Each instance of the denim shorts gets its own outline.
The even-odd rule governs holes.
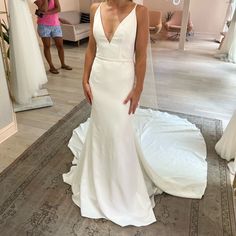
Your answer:
[[[62,30],[60,25],[56,26],[40,25],[38,25],[38,33],[41,38],[50,37],[54,38],[57,37],[62,37]]]

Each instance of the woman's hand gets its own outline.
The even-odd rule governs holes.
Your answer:
[[[91,89],[90,85],[88,81],[83,81],[83,86],[84,94],[90,104],[92,104],[92,102],[93,98]]]
[[[131,115],[129,114],[134,114],[138,105],[140,98],[142,90],[137,88],[133,88],[131,92],[129,93],[127,97],[124,101],[124,104],[127,104],[130,100],[130,106],[128,114]]]

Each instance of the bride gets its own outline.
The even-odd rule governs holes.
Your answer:
[[[187,121],[178,117],[148,109],[137,109],[143,87],[145,75],[148,39],[149,35],[148,28],[148,12],[146,8],[129,0],[107,0],[99,4],[95,3],[91,7],[91,24],[90,37],[85,59],[83,82],[84,93],[92,107],[90,119],[73,131],[69,146],[75,157],[70,172],[63,174],[63,181],[71,185],[73,194],[72,199],[74,203],[80,207],[82,216],[92,218],[105,218],[121,226],[131,225],[140,226],[148,225],[156,221],[153,209],[155,205],[154,196],[165,192],[179,197],[202,198],[206,187],[207,167],[205,159],[206,155],[205,144],[199,130]]]

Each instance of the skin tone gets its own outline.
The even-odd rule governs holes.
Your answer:
[[[37,0],[34,2],[38,7],[39,11],[43,13],[45,15],[51,15],[57,13],[61,11],[59,0],[54,0],[55,2],[55,6],[54,8],[49,10],[48,7],[48,0]],[[42,40],[44,48],[44,54],[46,59],[48,63],[50,68],[50,72],[56,74],[60,73],[58,71],[53,64],[50,50],[51,44],[51,42],[50,37],[43,37]],[[61,68],[63,69],[70,70],[73,69],[69,66],[65,64],[65,60],[63,44],[63,38],[61,37],[54,37],[55,44],[57,48],[59,58],[61,63]]]
[[[146,70],[146,60],[147,56],[146,54],[148,42],[148,35],[149,31],[148,24],[149,26],[148,17],[148,11],[144,6],[138,5],[136,9],[137,21],[137,30],[135,46],[135,69],[136,81],[133,88],[124,100],[123,103],[125,104],[130,103],[129,114],[134,114],[138,105],[143,88],[144,79]],[[123,19],[128,15],[135,5],[134,3],[128,0],[111,0],[104,2],[101,6],[101,11],[103,27],[108,41],[111,40],[118,26]],[[89,78],[93,62],[96,55],[96,42],[93,35],[93,27],[94,15],[100,3],[94,3],[91,7],[91,19],[90,34],[89,41],[85,57],[84,71],[83,78],[83,85],[84,93],[91,105],[92,103],[93,97],[91,89],[89,83]]]

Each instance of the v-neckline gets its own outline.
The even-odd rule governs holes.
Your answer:
[[[121,20],[114,31],[112,36],[111,39],[108,38],[104,28],[102,16],[101,12],[101,8],[102,2],[99,6],[99,16],[103,32],[105,38],[108,43],[111,44],[114,37],[120,26],[131,14],[135,9],[137,4],[135,4],[135,5],[131,11]]]

